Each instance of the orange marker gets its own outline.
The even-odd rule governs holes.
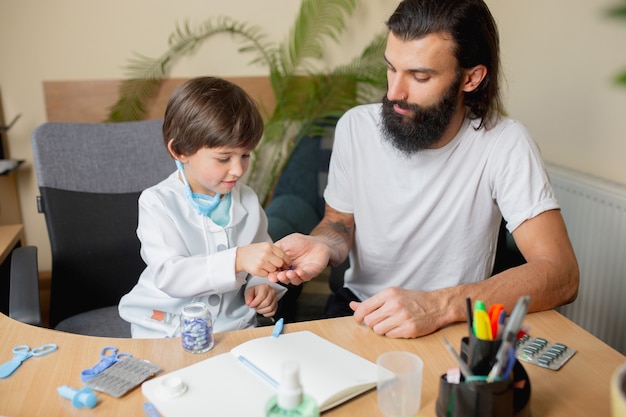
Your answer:
[[[490,323],[491,331],[493,339],[496,339],[498,335],[498,331],[499,321],[501,313],[504,309],[504,305],[500,304],[494,304],[489,307],[488,314],[490,319]]]

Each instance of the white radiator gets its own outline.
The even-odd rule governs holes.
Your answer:
[[[626,186],[610,182],[568,169],[548,164],[548,170],[580,267],[580,282],[578,298],[575,302],[558,309],[561,313],[623,354],[626,354]]]

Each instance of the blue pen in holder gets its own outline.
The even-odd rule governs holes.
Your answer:
[[[475,377],[473,381],[467,381],[463,378],[459,384],[449,383],[445,374],[441,376],[436,408],[437,417],[530,417],[530,380],[524,368],[516,358],[512,363],[512,368],[507,378],[500,377],[492,382],[486,382],[486,377],[496,361],[496,354],[502,342],[501,340],[480,340],[472,334],[468,337],[463,338],[461,345],[461,356],[468,364]]]

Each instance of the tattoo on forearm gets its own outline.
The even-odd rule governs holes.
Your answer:
[[[347,241],[349,241],[351,237],[352,231],[345,223],[339,222],[328,221],[327,220],[326,225],[334,230],[338,233],[342,235]]]
[[[329,241],[329,245],[332,251],[331,260],[331,264],[339,264],[346,258],[349,250],[352,239],[352,229],[343,222],[327,221],[318,226],[313,232],[312,234],[325,237]]]

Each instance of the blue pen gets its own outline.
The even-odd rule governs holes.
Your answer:
[[[284,324],[284,320],[285,319],[281,318],[275,323],[272,334],[272,337],[277,338],[282,333]]]
[[[506,366],[502,375],[503,380],[508,380],[510,376],[510,374],[513,368],[516,361],[516,351],[514,346],[510,346],[509,349]]]
[[[274,388],[278,388],[278,382],[243,356],[238,356],[238,361],[246,366]]]
[[[494,336],[494,339],[500,339],[504,330],[505,323],[506,319],[506,311],[502,310],[499,317],[498,322],[497,331],[497,335]]]

